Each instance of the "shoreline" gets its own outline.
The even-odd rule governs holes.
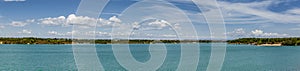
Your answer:
[[[0,44],[22,44],[26,45],[41,44],[46,44],[57,45],[61,44],[65,45],[82,44],[157,44],[161,43],[168,44],[183,44],[188,43],[186,44],[199,43],[218,43],[237,44],[255,45],[258,46],[300,46],[300,36],[299,38],[295,37],[287,38],[242,38],[231,40],[192,40],[184,39],[186,40],[165,39],[161,40],[157,39],[79,39],[61,38],[41,38],[31,37],[13,38],[8,38],[0,37]]]
[[[165,43],[175,44],[184,43],[204,43],[219,42],[223,42],[225,43],[227,41],[211,40],[158,40],[152,39],[154,40],[146,39],[128,39],[130,40],[124,39],[92,39],[94,40],[88,39],[73,39],[55,38],[39,38],[31,37],[28,37],[24,38],[0,38],[0,44],[90,44],[88,43],[97,44],[148,44]]]

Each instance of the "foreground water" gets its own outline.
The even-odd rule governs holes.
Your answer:
[[[0,71],[51,71],[75,71],[77,70],[74,59],[71,45],[0,45]],[[260,47],[249,45],[227,45],[227,50],[225,60],[221,71],[300,71],[300,47],[293,46],[273,47]],[[99,58],[105,70],[110,71],[126,71],[126,69],[119,65],[114,56],[112,50],[111,45],[96,45]],[[180,58],[180,44],[167,44],[167,56],[164,63],[158,70],[161,71],[173,71],[177,68]],[[136,59],[141,62],[145,62],[151,57],[148,51],[148,46],[150,45],[144,44],[131,44],[130,46],[131,52]],[[197,71],[205,71],[209,62],[210,55],[211,53],[211,49],[210,44],[201,44],[200,51],[200,59]]]

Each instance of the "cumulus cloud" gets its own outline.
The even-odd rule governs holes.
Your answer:
[[[75,25],[88,26],[95,26],[92,24],[97,24],[95,23],[99,20],[95,18],[91,18],[86,16],[77,16],[73,14],[72,14],[68,16],[67,20],[67,24],[71,25]]]
[[[110,18],[109,17],[109,21],[120,23],[122,22],[120,19],[115,16],[114,16]]]
[[[64,16],[60,16],[56,18],[47,18],[39,19],[39,23],[38,24],[52,25],[58,25],[65,24],[66,20],[65,22],[66,18]]]
[[[28,24],[26,22],[14,21],[9,25],[17,27],[22,27]]]
[[[83,32],[73,31],[62,33],[60,33],[56,31],[48,31],[49,36],[50,35],[61,36],[71,36],[72,34],[75,35],[91,36],[95,36],[93,35],[98,36],[111,36],[111,33],[107,32],[93,31]]]
[[[286,34],[272,33],[267,33],[262,30],[257,29],[255,30],[249,31],[251,32],[246,32],[246,30],[242,28],[237,28],[239,29],[233,29],[235,30],[231,32],[227,32],[227,35],[235,38],[240,38],[255,37],[265,37],[269,38],[276,37],[287,37],[290,35]]]
[[[76,31],[68,32],[51,31],[45,32],[45,33],[49,35],[64,36],[70,36],[70,35],[78,33],[78,34],[87,35],[96,34],[96,36],[106,36],[119,35],[121,36],[131,34],[123,31],[122,29],[134,28],[138,29],[142,27],[143,28],[151,28],[147,30],[153,30],[153,29],[157,30],[166,29],[168,29],[164,27],[170,27],[172,26],[177,29],[182,27],[181,26],[179,22],[174,23],[174,21],[170,22],[172,21],[163,20],[163,18],[157,19],[152,20],[147,22],[140,22],[139,20],[130,22],[127,22],[118,18],[118,16],[113,16],[109,18],[106,19],[102,18],[94,18],[86,16],[80,16],[73,14],[69,14],[71,15],[65,16],[49,17],[31,20],[21,21],[17,21],[12,23],[11,25],[18,26],[25,26],[29,24],[33,24],[34,23],[39,25],[54,26],[68,27],[72,25],[81,26],[85,27],[86,28],[94,27],[96,23],[97,27],[98,27],[104,30],[107,30],[104,28],[109,28],[110,30],[112,26],[118,26],[121,28],[116,28],[113,30],[117,29],[121,29],[119,32],[120,33],[114,33],[114,34],[106,32],[74,32]],[[27,31],[31,33],[32,32],[28,30],[24,30],[22,33]],[[175,18],[174,16],[171,17]]]
[[[258,35],[256,34],[255,38],[256,37],[288,37],[289,35],[288,34],[284,34],[274,33],[263,33]]]
[[[76,34],[74,35],[78,34],[82,35],[86,35],[88,34],[81,33],[75,32],[77,31],[64,32],[52,31],[48,31],[47,35],[48,33],[48,35],[59,36],[72,36],[72,34]]]
[[[49,31],[48,34],[55,35],[57,35],[59,33],[55,31]]]
[[[172,27],[176,29],[177,29],[181,28],[179,24],[177,23],[172,24],[169,22],[165,20],[153,19],[147,19],[149,20],[145,20],[139,23],[137,22],[132,23],[133,28],[140,30],[145,30],[143,31],[150,30],[156,30],[167,29],[167,27],[171,27],[170,28]]]
[[[113,24],[117,24],[119,25],[122,21],[118,18],[115,16],[113,16],[107,20],[102,18],[93,18],[85,16],[76,16],[75,14],[71,14],[65,17],[65,16],[54,17],[44,18],[38,20],[37,23],[43,25],[61,26],[66,26],[75,25],[85,27],[87,28],[90,27],[97,25],[97,27],[105,27],[109,26],[109,27],[113,25]]]
[[[159,27],[157,28],[161,29],[168,26],[168,25],[172,25],[170,23],[164,20],[156,20],[147,24],[150,26]]]
[[[32,33],[31,30],[23,30],[20,32],[17,33],[24,34],[31,34]]]
[[[49,31],[48,34],[51,35],[61,36],[65,36],[67,34],[59,33],[56,31]]]
[[[71,14],[65,17],[65,16],[52,17],[44,18],[43,18],[35,20],[35,19],[23,21],[14,21],[10,24],[13,26],[22,27],[27,25],[31,23],[36,23],[41,25],[58,26],[62,26],[67,27],[65,26],[75,25],[80,26],[83,28],[87,28],[97,26],[97,27],[106,28],[110,28],[113,26],[127,28],[131,27],[136,28],[136,29],[141,27],[142,26],[143,26],[144,29],[145,27],[149,29],[149,27],[152,29],[162,29],[168,26],[174,26],[174,28],[180,28],[180,24],[177,24],[179,23],[173,25],[169,22],[165,20],[161,20],[155,19],[148,20],[145,22],[137,23],[139,22],[126,23],[122,23],[122,20],[118,18],[116,17],[118,16],[113,16],[108,19],[108,20],[101,18],[93,18],[85,16],[76,16],[75,14]],[[142,24],[143,24],[145,25],[141,25]]]
[[[91,36],[95,35],[96,36],[111,36],[111,33],[106,32],[94,31],[88,31],[90,32],[86,32],[85,35]]]
[[[265,33],[261,30],[255,30],[250,32],[252,32],[252,34],[257,35],[261,35]]]
[[[234,29],[234,31],[226,33],[230,36],[235,37],[246,37],[247,36],[247,32],[246,34],[245,29],[241,28],[237,28],[239,29]]]
[[[141,27],[141,24],[140,26],[138,22],[134,22],[132,25],[134,29],[137,29]]]
[[[76,16],[75,14],[71,14],[69,15],[65,17],[66,16],[52,17],[39,19],[37,22],[39,24],[46,25],[61,26],[75,25],[86,26],[94,26],[91,24],[95,24],[95,23],[98,19],[88,17],[84,16]]]
[[[288,36],[288,34],[284,34],[274,33],[265,33],[264,31],[260,30],[255,30],[250,32],[257,37],[284,37]]]
[[[62,37],[71,37],[72,35],[79,36],[103,36],[107,34],[108,34],[110,33],[101,32],[103,33],[99,32],[95,32],[91,31],[85,32],[74,31],[66,32],[50,31],[49,30],[47,34],[50,35],[60,37],[64,36]]]
[[[12,26],[17,27],[22,27],[27,25],[31,23],[34,23],[36,21],[33,19],[29,19],[31,20],[21,21],[13,21],[9,24]]]
[[[76,31],[70,31],[72,32],[67,32],[66,35],[71,35],[76,33]]]

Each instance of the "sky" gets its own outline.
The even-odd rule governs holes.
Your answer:
[[[224,20],[225,29],[220,29],[226,31],[221,33],[226,35],[226,39],[247,38],[253,37],[260,38],[268,38],[291,37],[300,37],[300,0],[217,0],[215,5],[213,0],[202,0],[198,3],[194,2],[191,0],[110,0],[105,6],[102,12],[99,12],[100,16],[96,18],[88,16],[77,15],[78,10],[77,10],[80,5],[81,0],[0,0],[0,37],[30,37],[53,38],[71,38],[75,33],[82,34],[86,36],[94,36],[98,39],[108,39],[114,36],[121,38],[125,38],[121,36],[130,36],[130,38],[147,39],[175,39],[179,37],[186,39],[216,39],[221,38],[213,35],[217,33],[212,31],[212,29],[218,29],[218,27],[209,27],[209,23],[207,23],[207,16],[221,16]],[[72,26],[77,26],[80,28],[86,29],[93,28],[93,23],[97,25],[94,31],[77,32]],[[219,10],[222,15],[209,14]],[[127,31],[131,29],[135,29],[132,31]],[[97,23],[92,22],[97,20]]]

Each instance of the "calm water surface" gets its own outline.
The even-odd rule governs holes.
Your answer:
[[[77,70],[74,59],[72,51],[72,45],[0,45],[0,71],[51,71],[75,71]],[[248,45],[228,45],[225,60],[222,71],[300,71],[300,47],[293,46],[275,47],[260,47]],[[99,59],[104,67],[107,71],[126,71],[126,69],[119,65],[114,56],[112,50],[111,45],[96,45]],[[164,63],[157,71],[172,71],[176,70],[180,57],[180,44],[166,44],[168,53]],[[141,62],[146,62],[150,57],[148,50],[149,45],[145,44],[131,44],[130,46],[131,52],[136,59]],[[200,61],[198,67],[198,71],[205,71],[209,60],[211,49],[210,44],[200,44]]]

